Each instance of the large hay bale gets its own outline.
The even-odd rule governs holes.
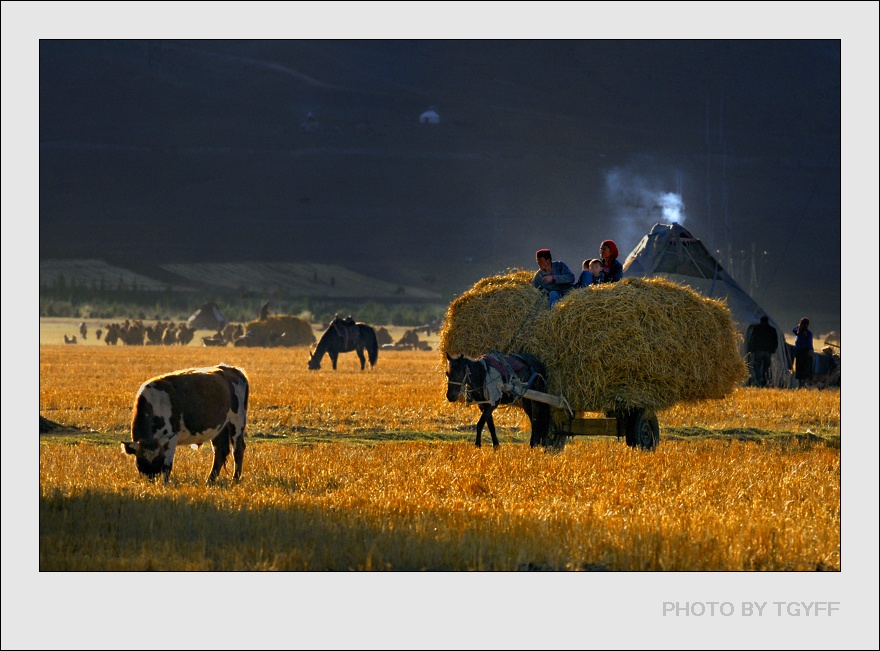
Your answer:
[[[545,296],[530,285],[532,275],[525,271],[481,281],[450,305],[440,339],[439,352],[475,357],[491,349],[536,354],[548,369],[548,392],[563,395],[577,411],[603,412],[635,407],[661,410],[687,400],[723,398],[747,378],[747,367],[737,351],[740,335],[724,302],[704,297],[688,287],[663,279],[626,278],[619,282],[573,290],[548,311]]]
[[[393,344],[393,338],[387,328],[381,326],[376,329],[376,334],[377,342],[380,347],[389,344]]]
[[[482,279],[451,303],[447,311],[439,336],[439,349],[442,353],[459,354],[475,357],[492,349],[508,352],[530,352],[540,356],[539,351],[529,348],[528,334],[547,313],[547,297],[530,285],[534,274],[526,271],[511,271],[506,274]]]
[[[254,320],[247,323],[244,327],[245,332],[250,339],[249,346],[260,346],[264,347],[310,345],[316,343],[316,338],[309,322],[299,317],[291,315],[273,315],[261,320]]]

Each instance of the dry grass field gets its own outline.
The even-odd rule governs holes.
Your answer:
[[[558,454],[529,448],[527,422],[516,408],[497,411],[501,449],[473,447],[476,407],[447,403],[440,355],[435,351],[381,351],[376,368],[361,373],[354,353],[340,355],[339,370],[306,371],[308,349],[176,347],[68,346],[40,346],[40,416],[60,426],[39,435],[39,564],[45,571],[163,570],[428,571],[590,570],[641,571],[841,570],[840,392],[739,389],[725,399],[678,406],[658,414],[662,441],[655,453],[631,449],[614,437],[576,437]],[[177,449],[171,484],[149,483],[137,475],[133,460],[120,452],[119,441],[127,438],[133,398],[141,382],[158,373],[221,362],[242,367],[249,375],[251,391],[243,481],[231,483],[231,459],[217,486],[204,486],[211,462],[211,447]]]

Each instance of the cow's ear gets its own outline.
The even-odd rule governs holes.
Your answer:
[[[140,445],[138,442],[128,441],[121,441],[122,450],[127,454],[136,454],[140,449]]]

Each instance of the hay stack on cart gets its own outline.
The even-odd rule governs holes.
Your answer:
[[[445,361],[445,354],[477,357],[491,350],[531,353],[543,360],[548,372],[547,402],[567,411],[570,422],[581,412],[605,412],[604,431],[613,424],[617,434],[627,434],[627,443],[653,448],[659,435],[654,412],[688,401],[723,398],[747,378],[747,368],[738,351],[740,335],[725,304],[703,296],[685,286],[659,278],[626,278],[619,282],[572,290],[550,310],[543,294],[531,286],[532,271],[515,271],[481,280],[450,304],[440,335],[439,351]],[[564,430],[564,415],[555,413],[554,420],[563,436],[587,432]],[[573,429],[590,429],[582,424],[575,424]],[[638,430],[647,438],[640,442]]]

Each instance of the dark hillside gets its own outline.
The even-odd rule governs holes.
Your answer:
[[[533,266],[533,250],[544,245],[575,267],[609,236],[627,253],[654,224],[665,219],[658,199],[670,191],[682,196],[688,227],[714,250],[749,251],[757,241],[777,263],[768,273],[769,302],[790,300],[788,285],[796,281],[784,261],[795,249],[812,257],[811,247],[834,248],[840,237],[840,49],[837,41],[267,41],[44,40],[40,42],[40,258],[104,258],[133,265],[199,262],[316,262],[336,264],[367,275],[440,277],[456,274],[455,265],[476,265],[494,272],[513,266]],[[839,283],[823,277],[800,293],[806,302],[839,305]],[[418,117],[431,106],[442,116],[438,125],[419,124]]]

